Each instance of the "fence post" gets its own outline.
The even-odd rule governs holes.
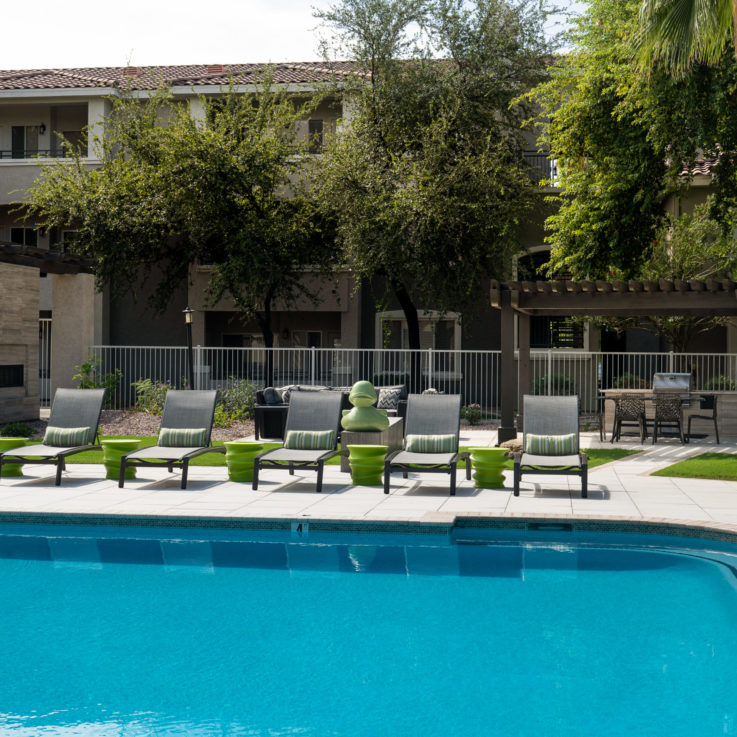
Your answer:
[[[315,386],[315,363],[316,347],[311,345],[310,356],[310,384]]]
[[[669,373],[673,373],[674,369],[674,352],[671,350],[669,353],[669,366],[668,371]]]
[[[428,375],[428,383],[427,388],[434,388],[433,385],[433,350],[430,346],[428,349],[428,369],[427,367]]]
[[[201,382],[202,384],[202,347],[198,344],[194,349],[194,364],[195,368],[194,373],[194,389],[202,389]]]
[[[547,394],[550,395],[552,394],[551,390],[552,382],[552,350],[548,348],[547,357]]]

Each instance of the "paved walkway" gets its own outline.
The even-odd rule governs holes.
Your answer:
[[[51,466],[26,466],[24,478],[0,480],[0,512],[12,512],[131,515],[159,515],[254,518],[313,518],[379,520],[420,520],[471,513],[493,516],[550,514],[577,517],[625,517],[635,519],[665,519],[683,522],[737,524],[737,482],[729,482],[653,477],[650,472],[705,451],[737,452],[737,442],[732,438],[718,447],[712,442],[682,444],[671,438],[652,446],[623,440],[618,447],[645,448],[641,454],[589,470],[589,498],[581,499],[578,477],[537,476],[523,482],[520,497],[512,496],[510,472],[507,476],[505,489],[475,489],[459,468],[457,496],[449,497],[447,476],[440,474],[411,474],[405,481],[399,473],[392,477],[392,494],[384,495],[380,487],[353,487],[338,466],[326,466],[324,494],[314,493],[315,472],[296,473],[292,478],[285,472],[264,470],[258,492],[246,484],[228,482],[225,467],[191,467],[188,489],[179,490],[179,474],[168,474],[165,469],[138,469],[139,477],[119,490],[115,481],[104,480],[104,468],[97,465],[70,464],[60,487],[55,487]],[[463,429],[460,442],[465,445],[495,445],[495,432]],[[598,435],[586,434],[581,443],[588,447],[613,447],[608,443],[600,444]]]

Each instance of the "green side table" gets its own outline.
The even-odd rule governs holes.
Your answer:
[[[361,445],[351,444],[346,446],[349,453],[349,462],[352,481],[353,485],[368,486],[382,485],[382,475],[384,468],[384,460],[389,446],[383,445]]]
[[[15,449],[25,445],[27,439],[23,437],[0,437],[0,452],[3,452]],[[4,465],[1,470],[2,477],[19,477],[23,475],[22,470],[22,464],[14,464],[10,465]]]
[[[120,462],[122,456],[137,449],[141,441],[137,439],[106,439],[101,441],[101,445],[103,449],[103,460],[106,470],[106,478],[115,480],[119,479],[120,471]],[[126,467],[125,476],[126,479],[131,479],[136,477],[136,467]]]
[[[254,460],[263,450],[263,443],[248,441],[226,441],[224,444],[226,448],[226,463],[228,467],[228,476],[231,481],[240,482],[249,482],[253,480],[253,470]]]
[[[471,463],[473,470],[474,488],[504,488],[503,468],[506,460],[506,450],[502,448],[481,447],[469,448]]]

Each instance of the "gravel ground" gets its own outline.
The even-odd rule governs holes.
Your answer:
[[[152,436],[157,434],[160,426],[160,417],[142,412],[118,410],[103,410],[101,415],[100,428],[102,435],[117,435]],[[254,435],[254,425],[252,421],[236,423],[228,428],[213,427],[212,436],[213,440],[234,440],[248,437]],[[45,419],[26,423],[36,431],[33,437],[43,437],[47,424]]]

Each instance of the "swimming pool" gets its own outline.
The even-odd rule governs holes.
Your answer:
[[[440,535],[303,534],[269,530],[196,530],[7,525],[0,532],[0,735],[237,735],[392,736],[663,735],[696,737],[734,734],[737,711],[737,555],[730,545],[645,536],[587,535],[461,530],[450,540]]]

